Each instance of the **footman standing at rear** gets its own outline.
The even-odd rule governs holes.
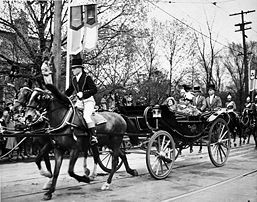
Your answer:
[[[71,63],[71,69],[74,76],[71,81],[71,83],[65,93],[68,96],[70,96],[75,92],[78,99],[77,100],[75,104],[75,106],[79,108],[83,108],[83,116],[87,124],[89,130],[90,140],[91,145],[96,144],[97,140],[95,136],[95,124],[91,118],[92,113],[94,112],[95,102],[93,95],[97,94],[97,88],[91,76],[87,75],[83,68],[82,63],[82,59],[80,58],[73,58]]]

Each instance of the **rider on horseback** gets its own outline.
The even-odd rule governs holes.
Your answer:
[[[87,124],[89,130],[90,140],[91,145],[93,145],[97,143],[98,142],[95,135],[96,133],[95,128],[95,124],[91,118],[92,113],[94,112],[95,102],[93,95],[97,94],[97,89],[95,84],[91,77],[92,76],[87,75],[85,71],[83,69],[82,63],[82,59],[80,58],[73,58],[72,60],[71,69],[74,76],[69,87],[65,92],[66,96],[71,96],[74,91],[76,92],[77,100],[75,104],[75,106],[79,108],[83,108],[83,116]]]
[[[229,93],[227,96],[227,102],[225,104],[227,109],[229,110],[236,111],[236,105],[234,101],[232,99],[232,95]]]

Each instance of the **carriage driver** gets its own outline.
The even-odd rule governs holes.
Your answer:
[[[94,112],[95,102],[93,95],[97,94],[97,89],[95,84],[91,77],[92,76],[87,75],[85,71],[83,69],[82,63],[82,59],[80,58],[73,58],[71,62],[71,69],[74,76],[71,81],[69,88],[65,91],[66,96],[71,96],[75,90],[75,92],[77,97],[78,98],[75,104],[75,106],[79,108],[83,108],[83,116],[87,124],[89,130],[90,140],[90,144],[93,145],[97,143],[98,143],[97,139],[95,135],[96,133],[95,128],[95,124],[91,118],[92,113]]]

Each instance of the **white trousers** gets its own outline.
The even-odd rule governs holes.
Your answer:
[[[83,116],[88,126],[88,128],[92,128],[95,127],[95,124],[91,117],[95,109],[95,104],[96,104],[94,99],[92,95],[91,97],[87,99],[81,100],[78,99],[75,104],[75,106],[81,109],[83,108]]]

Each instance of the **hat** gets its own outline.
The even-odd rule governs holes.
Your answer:
[[[71,62],[71,66],[72,70],[74,68],[83,68],[82,63],[82,59],[80,58],[73,58]]]
[[[196,92],[201,92],[200,86],[194,86],[193,91]]]
[[[213,84],[209,84],[208,89],[211,90],[209,89],[215,90],[215,85]]]

